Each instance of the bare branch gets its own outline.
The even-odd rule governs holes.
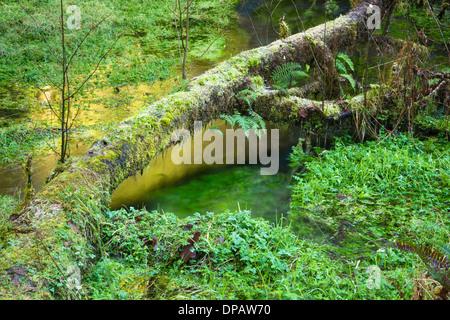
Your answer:
[[[121,37],[124,33],[122,33],[114,42],[111,46],[100,59],[94,69],[91,73],[83,82],[75,91],[73,94],[71,94],[72,97],[76,95],[90,79],[94,74],[97,70],[100,64],[113,48],[117,42]]]
[[[434,14],[431,6],[428,0],[426,0],[427,3],[431,14],[436,23],[438,27],[443,40],[445,46],[448,54],[449,54],[449,61],[450,59],[450,53],[449,49],[447,45],[447,40],[446,40],[444,35],[443,34],[441,26],[439,22],[436,18]]]
[[[77,46],[75,50],[70,57],[67,63],[67,67],[69,67],[71,64],[72,59],[73,59],[76,54],[81,46],[87,38],[91,32],[95,29],[109,17],[113,14],[112,13],[106,16],[95,25],[92,27],[90,29],[86,34],[82,40]]]

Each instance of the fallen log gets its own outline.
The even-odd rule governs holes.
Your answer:
[[[324,117],[341,119],[349,111],[343,109],[341,104],[333,102],[339,91],[338,79],[333,61],[333,54],[350,47],[368,43],[371,33],[366,27],[368,5],[378,5],[384,13],[390,1],[384,0],[361,1],[347,15],[263,47],[244,52],[224,62],[191,82],[187,91],[168,96],[152,104],[140,114],[125,120],[95,143],[85,155],[71,158],[66,164],[57,167],[42,190],[22,208],[13,221],[15,233],[9,234],[10,240],[1,251],[0,270],[0,281],[11,284],[11,273],[19,267],[35,270],[0,293],[2,297],[29,298],[41,298],[54,292],[58,292],[57,299],[71,294],[71,289],[66,287],[67,275],[63,273],[74,264],[84,270],[92,259],[102,254],[98,249],[100,229],[99,223],[103,218],[100,206],[108,203],[110,194],[125,178],[138,172],[160,153],[172,144],[171,133],[179,128],[193,130],[194,121],[209,122],[246,105],[236,94],[251,85],[257,96],[254,110],[268,120],[278,122],[300,123],[313,112],[321,114],[320,122]],[[304,91],[291,90],[292,96],[284,96],[275,90],[267,90],[265,83],[277,66],[290,61],[310,65],[317,70],[321,90],[331,101],[315,101],[303,98]],[[36,284],[36,290],[29,290],[31,283]],[[317,83],[311,87],[318,90]],[[23,228],[30,232],[19,232]]]

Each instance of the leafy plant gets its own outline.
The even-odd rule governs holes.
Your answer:
[[[252,101],[256,101],[256,94],[253,90],[247,89],[245,89],[237,93],[238,98],[243,99],[249,106],[251,109],[251,104],[252,104],[250,100],[249,96],[254,100]]]
[[[233,128],[237,124],[244,132],[247,137],[249,137],[250,130],[253,130],[255,134],[259,137],[261,137],[260,129],[266,130],[265,122],[262,117],[257,113],[252,110],[249,110],[249,116],[241,115],[239,111],[235,111],[234,115],[221,115],[220,117],[228,122]]]
[[[242,99],[249,105],[248,116],[241,115],[240,111],[235,111],[234,115],[221,115],[220,118],[225,120],[231,125],[233,129],[236,124],[242,129],[247,137],[249,137],[250,130],[253,130],[255,134],[259,137],[261,137],[260,129],[266,130],[266,126],[264,121],[262,117],[257,113],[251,109],[252,103],[250,99],[256,102],[256,94],[253,90],[245,89],[237,93],[238,98]]]
[[[325,6],[326,10],[333,13],[339,9],[339,5],[337,4],[335,0],[327,0],[325,4]]]
[[[427,267],[429,272],[435,280],[437,280],[443,287],[440,296],[446,299],[446,295],[450,292],[450,262],[447,255],[445,255],[441,252],[437,250],[433,250],[428,247],[421,245],[417,245],[411,244],[405,241],[398,241],[387,244],[390,246],[407,252],[411,252],[417,254],[425,264]]]
[[[335,65],[337,70],[339,74],[339,76],[346,78],[349,82],[353,89],[354,91],[356,87],[356,83],[353,77],[350,73],[348,73],[346,65],[349,67],[352,72],[354,72],[355,71],[353,62],[352,61],[348,55],[341,53],[340,53],[336,56],[335,61]]]
[[[389,238],[395,234],[431,245],[430,239],[439,244],[445,243],[449,240],[446,225],[449,221],[449,216],[445,215],[448,205],[449,190],[447,186],[449,173],[449,144],[439,140],[427,142],[411,139],[404,134],[394,138],[383,137],[380,141],[372,141],[361,144],[346,144],[339,140],[332,151],[305,163],[302,157],[297,156],[291,159],[303,161],[297,165],[306,167],[305,173],[294,176],[291,206],[291,215],[292,219],[306,219],[316,222],[331,238],[334,233],[341,233],[341,241],[356,241],[363,239],[353,231],[370,232],[372,239]],[[435,222],[435,214],[440,214],[443,224]],[[343,228],[348,221],[353,226]]]
[[[282,65],[278,65],[272,73],[273,87],[278,90],[285,92],[289,88],[293,87],[297,84],[300,79],[308,77],[309,65],[306,65],[306,72],[302,70],[302,66],[298,63],[293,62],[289,62]]]

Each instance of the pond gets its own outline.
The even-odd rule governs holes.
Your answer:
[[[239,148],[237,144],[231,152],[224,144],[223,164],[174,164],[171,156],[175,147],[172,147],[151,162],[147,168],[140,174],[128,178],[116,189],[111,198],[110,209],[116,209],[123,207],[145,208],[149,210],[162,210],[171,212],[181,217],[185,217],[197,213],[245,210],[251,210],[254,216],[259,216],[273,221],[288,211],[290,195],[289,185],[292,173],[288,158],[293,146],[297,145],[301,132],[300,128],[290,128],[286,126],[280,129],[266,124],[268,132],[267,147],[271,160],[268,165],[254,164],[249,164],[249,158],[252,153],[247,139],[245,147]],[[224,120],[217,120],[213,126],[221,131],[225,141],[230,127]],[[271,162],[276,163],[273,167],[277,169],[275,174],[262,174],[261,168],[272,166]],[[278,130],[278,140],[272,140],[270,134],[272,129]],[[242,154],[246,164],[238,165],[237,159]],[[234,161],[224,161],[230,152]],[[205,130],[195,134],[191,141],[192,146],[196,135],[202,135]],[[205,141],[202,146],[203,152],[210,142]],[[278,148],[274,154],[273,148]]]

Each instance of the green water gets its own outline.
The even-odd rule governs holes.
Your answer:
[[[257,166],[244,166],[225,169],[195,177],[186,182],[171,188],[164,188],[148,195],[144,205],[147,209],[152,209],[168,211],[175,213],[181,217],[187,217],[197,212],[203,214],[207,212],[219,212],[243,210],[252,210],[252,216],[261,217],[272,220],[287,212],[290,198],[290,191],[288,187],[290,176],[289,171],[281,172],[272,176],[262,176]]]
[[[271,156],[270,165],[250,165],[248,159],[250,153],[247,141],[245,148],[234,149],[234,164],[238,154],[244,154],[246,158],[245,164],[240,165],[232,164],[219,164],[209,165],[204,163],[198,164],[185,164],[177,165],[173,163],[171,156],[174,147],[169,148],[165,153],[154,159],[144,171],[136,176],[127,178],[112,194],[110,208],[115,209],[123,207],[145,208],[149,210],[160,210],[173,213],[180,217],[186,217],[196,213],[216,212],[244,210],[251,210],[254,217],[263,217],[268,220],[274,221],[282,215],[286,214],[289,208],[290,194],[289,184],[293,172],[288,160],[292,147],[296,145],[302,133],[299,127],[293,128],[284,126],[279,129],[279,140],[276,146],[278,150],[278,159]],[[261,168],[270,166],[278,163],[278,172],[273,175],[261,175]],[[221,119],[213,125],[223,132],[225,140],[227,135],[226,130],[231,127]],[[316,138],[312,143],[319,144],[324,144],[325,140]],[[275,128],[273,124],[265,123],[268,130]],[[268,148],[270,155],[274,147],[270,142]],[[204,142],[202,146],[203,150],[208,146],[209,142]],[[228,148],[224,154],[224,160],[229,152]]]

